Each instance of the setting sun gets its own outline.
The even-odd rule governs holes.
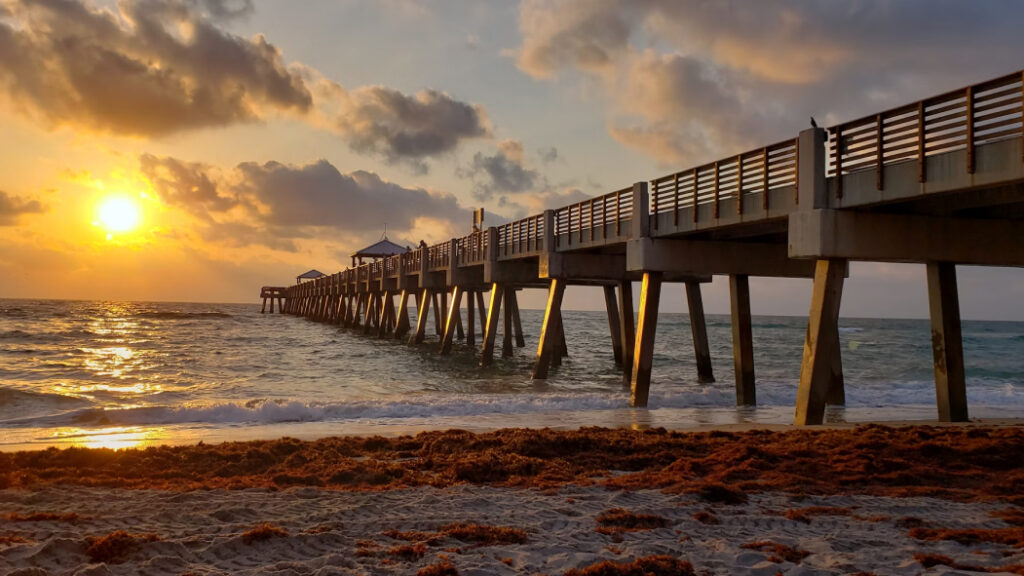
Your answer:
[[[118,233],[131,231],[138,226],[140,219],[140,210],[137,203],[127,197],[111,197],[104,200],[98,207],[98,218],[97,225],[102,226],[108,233]]]

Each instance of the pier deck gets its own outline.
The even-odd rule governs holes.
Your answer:
[[[730,276],[737,405],[756,404],[749,294],[750,276],[813,278],[813,290],[795,413],[796,424],[821,424],[826,404],[843,404],[844,395],[837,315],[850,260],[926,263],[938,415],[943,422],[968,419],[955,265],[1024,266],[1024,240],[1019,232],[1024,216],[1024,71],[1015,73],[825,129],[810,128],[787,140],[627,187],[604,195],[283,289],[283,312],[359,329],[377,337],[407,338],[412,345],[424,342],[431,306],[442,355],[449,352],[456,334],[477,346],[475,326],[479,317],[481,364],[491,363],[499,320],[504,323],[503,355],[524,345],[515,290],[532,286],[550,291],[532,377],[542,380],[565,353],[561,306],[566,285],[604,286],[614,356],[631,388],[633,406],[647,405],[661,286],[665,282],[685,282],[700,381],[713,381],[700,286],[714,275]],[[640,281],[639,312],[634,323],[633,282]],[[409,298],[417,301],[415,325],[408,320]],[[462,323],[462,299],[466,299],[466,322]]]

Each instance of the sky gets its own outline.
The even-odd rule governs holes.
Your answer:
[[[1024,65],[1024,3],[1015,1],[893,0],[752,1],[682,0],[494,0],[0,0],[0,297],[165,301],[254,302],[260,285],[283,285],[310,267],[329,273],[345,268],[350,253],[387,235],[398,244],[434,243],[469,233],[472,209],[485,207],[489,224],[533,214],[796,135],[812,116],[826,126],[1018,70]],[[843,316],[927,317],[924,266],[854,263],[844,293]],[[1024,276],[1018,269],[959,268],[962,315],[967,318],[1024,320]],[[811,281],[756,278],[750,281],[754,314],[807,314]],[[729,311],[728,282],[720,277],[704,291],[709,313]],[[604,306],[598,291],[571,287],[565,306],[595,309]],[[662,311],[685,311],[682,289],[670,286],[662,297]],[[543,293],[528,294],[523,307],[542,307]]]

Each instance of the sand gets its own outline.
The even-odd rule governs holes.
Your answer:
[[[763,450],[806,445],[806,433],[685,435],[658,440],[664,433],[631,434],[593,430],[580,436],[525,431],[491,435],[443,434],[414,439],[241,445],[204,452],[205,448],[142,451],[130,456],[154,463],[153,478],[177,474],[165,458],[214,454],[227,462],[272,447],[291,447],[287,459],[328,449],[351,448],[354,461],[368,463],[377,458],[419,469],[431,467],[440,453],[506,450],[535,450],[529,440],[601,439],[609,445],[575,455],[589,462],[597,453],[623,451],[611,441],[626,439],[660,448],[671,467],[656,459],[642,465],[617,457],[608,462],[634,466],[631,470],[608,469],[590,483],[579,481],[591,468],[562,483],[451,479],[431,485],[386,484],[373,489],[274,485],[273,475],[247,470],[249,485],[181,490],[81,485],[97,478],[112,484],[112,477],[98,475],[88,466],[128,466],[111,452],[51,452],[0,461],[9,487],[0,491],[0,574],[24,575],[184,574],[415,574],[446,561],[460,574],[561,574],[605,561],[622,562],[663,554],[691,563],[695,574],[929,574],[1024,573],[1024,534],[1019,467],[1006,460],[1019,458],[1020,428],[946,431],[931,428],[895,431],[876,427],[810,436],[820,444],[833,443],[829,458],[891,459],[890,447],[879,447],[879,437],[919,442],[943,465],[927,478],[914,458],[905,460],[913,476],[887,470],[846,490],[829,469],[818,469],[819,480],[807,475],[807,491],[787,476],[776,487],[737,480],[750,471],[725,456],[768,462],[762,453],[736,454],[736,441],[758,439]],[[710,458],[725,462],[717,478],[730,484],[643,485],[643,481],[664,481],[667,470],[683,470],[682,461],[706,468]],[[32,461],[39,476],[29,476],[12,464]],[[574,463],[573,454],[558,453],[559,470]],[[958,442],[964,445],[954,458],[942,460],[940,452],[954,450]],[[703,456],[681,456],[673,441]],[[976,482],[955,473],[960,461]],[[81,465],[78,480],[61,467]],[[410,455],[416,442],[432,447]],[[59,470],[59,484],[45,481]],[[379,456],[362,455],[356,445]],[[480,461],[498,466],[502,459]]]
[[[0,491],[2,509],[25,515],[42,511],[74,512],[79,520],[6,522],[2,530],[27,542],[0,545],[0,572],[7,574],[319,574],[412,574],[446,557],[461,574],[558,574],[606,559],[618,561],[662,553],[689,560],[699,572],[715,574],[848,574],[864,571],[886,574],[955,573],[940,565],[927,572],[913,556],[920,553],[942,554],[965,563],[990,567],[1024,563],[1024,551],[995,544],[965,546],[952,541],[924,542],[909,537],[906,517],[949,528],[997,528],[1005,524],[991,515],[1003,507],[995,503],[954,503],[940,499],[839,496],[794,499],[784,494],[758,494],[745,504],[711,506],[693,495],[669,495],[656,490],[614,491],[593,487],[567,487],[553,492],[463,485],[440,489],[430,487],[374,493],[356,493],[304,488],[275,492],[262,490],[176,492],[86,488],[48,488],[34,492]],[[447,536],[428,546],[421,559],[404,559],[387,552],[410,542],[383,535],[389,530],[432,532],[455,521],[515,527],[527,532],[526,543],[478,546]],[[114,563],[91,563],[84,544],[87,536],[104,535],[119,530],[157,535],[159,540],[139,545]],[[617,534],[598,534],[595,516],[616,507],[666,518],[668,527]],[[743,547],[766,539],[809,553],[798,563],[772,558],[773,553]],[[820,506],[852,510],[848,515],[812,516],[809,523],[784,517],[786,509]],[[246,543],[242,534],[267,521],[288,533]],[[702,524],[693,515],[710,510],[719,524]]]

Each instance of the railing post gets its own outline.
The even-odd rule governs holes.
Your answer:
[[[798,179],[798,197],[806,200],[801,204],[801,209],[820,209],[829,207],[829,199],[827,191],[826,168],[825,130],[820,128],[811,128],[801,132],[798,141],[798,149],[799,163],[797,167]],[[836,178],[838,182],[841,178],[841,173],[837,169]],[[836,142],[837,148],[842,143]]]
[[[496,262],[498,259],[498,231],[496,227],[489,227],[486,232],[488,236],[488,240],[486,260],[490,262]]]
[[[926,163],[926,140],[925,136],[926,132],[926,113],[924,100],[918,103],[918,179],[919,183],[925,183],[927,178]],[[1024,97],[1021,101],[1024,102]]]
[[[966,122],[967,170],[968,174],[975,174],[975,169],[974,118],[974,100],[973,87],[967,87],[966,92],[965,110],[966,114]]]
[[[457,257],[458,253],[458,239],[450,239],[449,260],[449,265],[450,275],[454,278],[456,270],[458,266],[458,261]]]
[[[544,211],[543,216],[544,235],[543,238],[543,249],[547,252],[555,252],[555,214],[554,210],[549,209]]]
[[[637,239],[650,237],[650,205],[648,187],[648,182],[638,182],[633,185],[632,192],[633,196],[631,234],[630,235],[632,239]]]

